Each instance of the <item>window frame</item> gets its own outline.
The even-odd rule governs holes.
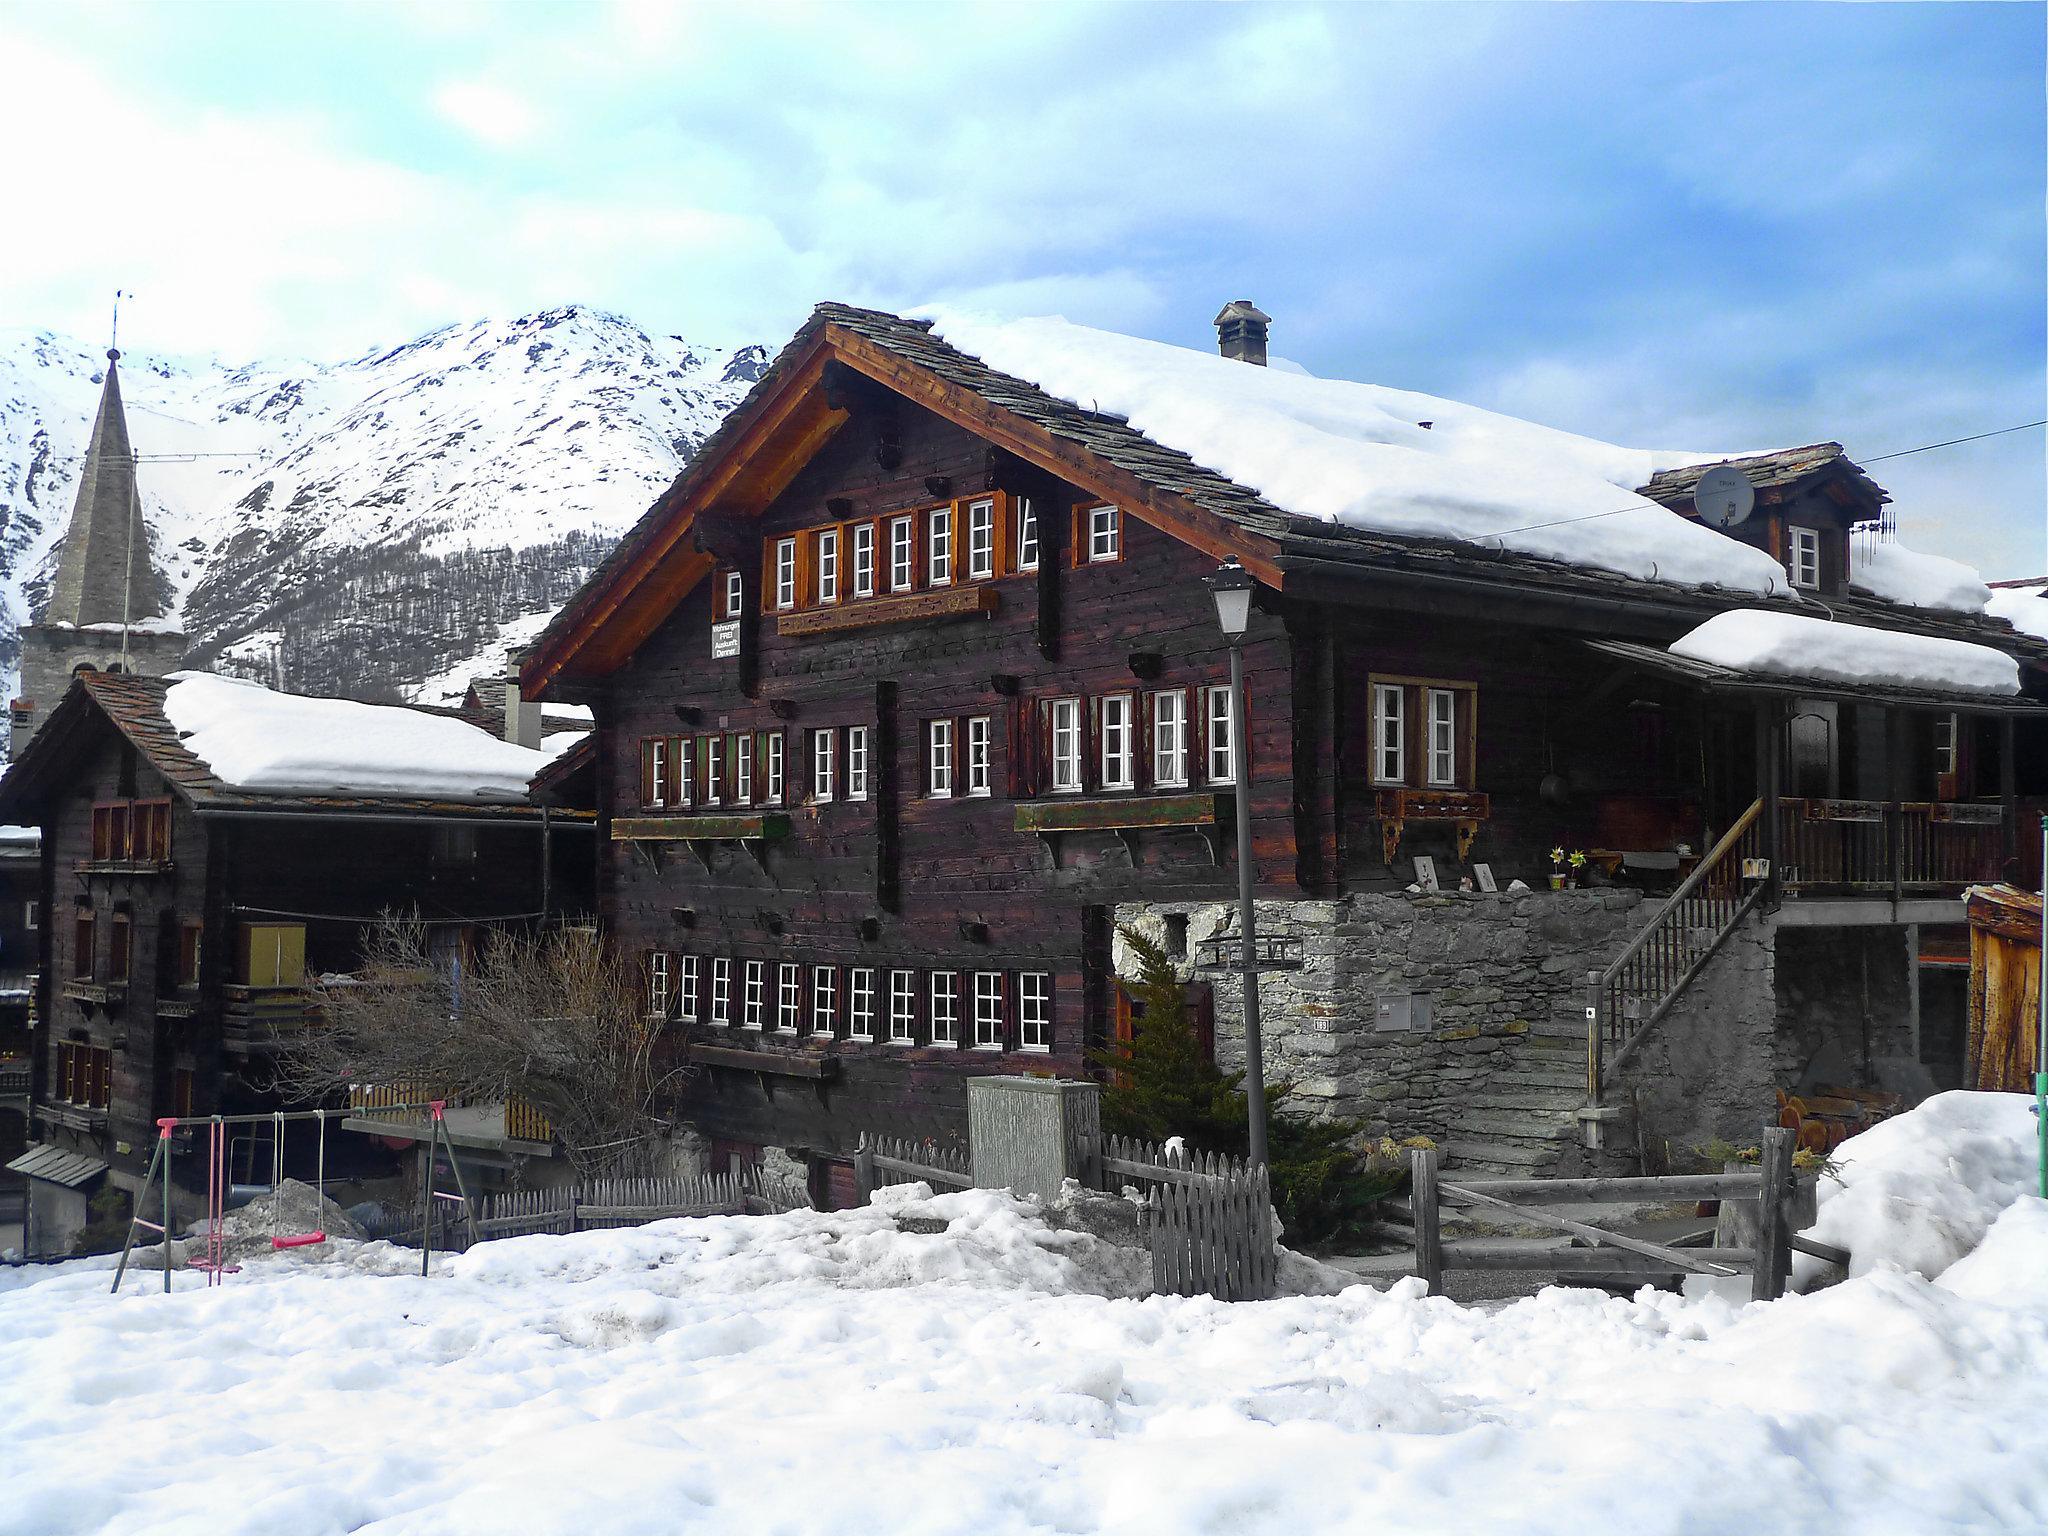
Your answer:
[[[675,978],[676,1004],[675,1015],[679,1021],[693,1023],[699,1022],[701,1007],[701,964],[699,955],[691,953],[681,953],[676,956]]]
[[[711,965],[709,1003],[707,1023],[714,1027],[730,1027],[732,1023],[732,959],[725,956],[714,956]]]
[[[757,958],[744,961],[741,1029],[757,1032],[766,1032],[766,962]]]
[[[813,530],[813,599],[817,606],[836,606],[840,599],[840,562],[841,534],[837,525]]]
[[[871,519],[849,525],[849,549],[851,573],[850,595],[856,599],[871,598],[877,595],[879,571],[879,543],[877,523]]]
[[[752,732],[739,732],[732,735],[730,749],[732,767],[734,804],[749,807],[753,802],[754,740]]]
[[[1242,727],[1238,720],[1232,688],[1227,683],[1202,685],[1203,756],[1206,784],[1218,787],[1235,787],[1237,783],[1236,753],[1237,733]],[[1219,722],[1223,739],[1219,745]],[[1219,772],[1219,753],[1222,766]]]
[[[1375,680],[1370,684],[1371,756],[1371,782],[1376,786],[1401,787],[1407,782],[1406,690],[1402,685]]]
[[[846,727],[846,745],[845,798],[850,803],[863,803],[869,798],[870,757],[869,752],[869,727],[863,723]]]
[[[1097,788],[1104,792],[1129,792],[1137,788],[1137,729],[1135,697],[1131,692],[1119,690],[1095,696],[1097,750],[1096,754]],[[1112,748],[1112,731],[1120,744]],[[1113,754],[1120,767],[1113,772]],[[1112,714],[1119,722],[1112,726]]]
[[[109,913],[107,958],[105,979],[109,985],[125,985],[131,980],[134,926],[131,915],[127,912],[117,909]]]
[[[1424,774],[1425,788],[1458,788],[1460,759],[1459,700],[1455,690],[1438,686],[1425,686],[1422,690],[1424,705]],[[1446,741],[1439,743],[1439,727],[1445,730]],[[1448,763],[1448,770],[1439,770],[1442,763]],[[1446,707],[1440,715],[1439,705]]]
[[[720,617],[727,620],[744,617],[745,575],[739,569],[732,569],[725,572],[723,587],[723,611]]]
[[[1787,524],[1786,563],[1788,578],[1793,588],[1802,591],[1820,591],[1822,584],[1822,535],[1820,529],[1800,524]],[[1810,566],[1810,575],[1803,580],[1802,573]]]
[[[925,519],[925,586],[930,589],[950,587],[955,583],[957,562],[955,544],[956,523],[953,504],[949,503],[928,510]]]
[[[781,961],[778,966],[774,1032],[779,1035],[795,1035],[801,1030],[803,1011],[803,967],[798,961]]]
[[[1014,498],[1011,520],[1013,527],[1011,558],[1011,570],[1013,574],[1035,573],[1039,570],[1042,554],[1038,516],[1034,499],[1028,496]]]
[[[877,968],[870,966],[857,966],[848,968],[847,1002],[848,1040],[862,1042],[873,1042],[877,991]]]
[[[983,496],[965,500],[966,545],[965,580],[994,580],[1001,575],[1001,555],[1000,516],[997,497]]]
[[[951,717],[938,717],[925,721],[925,794],[930,799],[950,799],[954,797],[956,726]]]
[[[988,715],[969,716],[963,721],[964,755],[963,795],[970,798],[990,798],[993,793],[993,717]]]
[[[918,559],[918,519],[915,513],[894,516],[888,519],[889,539],[889,592],[906,593],[916,590]]]
[[[1081,551],[1083,564],[1094,565],[1119,562],[1123,557],[1121,510],[1115,503],[1092,503],[1081,510],[1081,527],[1086,537]],[[1105,521],[1100,515],[1106,512],[1109,516]]]
[[[763,804],[777,806],[784,804],[786,792],[786,741],[784,732],[778,729],[762,733],[764,756]]]
[[[936,969],[928,973],[927,994],[927,1035],[930,1046],[957,1049],[959,1041],[959,971]]]
[[[1017,1013],[1018,1049],[1025,1052],[1050,1054],[1052,1047],[1054,1012],[1053,978],[1050,972],[1018,972],[1018,1002]]]
[[[778,612],[795,611],[801,604],[803,597],[798,562],[798,539],[793,535],[775,539],[771,571],[774,588],[774,605]]]
[[[807,754],[809,774],[809,793],[811,802],[820,805],[834,803],[837,789],[837,727],[820,727],[808,730],[809,748]]]
[[[811,1035],[815,1038],[836,1038],[839,995],[839,967],[827,964],[814,964],[811,969]]]
[[[918,987],[915,969],[891,968],[888,972],[887,1042],[892,1045],[911,1046],[916,1044]]]
[[[1186,689],[1153,690],[1147,697],[1151,744],[1150,780],[1152,787],[1160,789],[1185,789],[1189,786],[1188,698]],[[1169,722],[1161,706],[1171,703],[1174,718]]]
[[[669,1017],[669,1007],[672,1000],[672,974],[670,968],[670,952],[659,948],[647,951],[646,972],[647,985],[646,992],[647,1013],[650,1018],[665,1019]]]
[[[72,975],[74,979],[90,981],[96,977],[97,953],[97,914],[91,907],[74,908],[72,946]]]
[[[1048,793],[1080,795],[1085,792],[1086,752],[1082,700],[1080,696],[1062,696],[1047,700],[1048,764]],[[1063,753],[1061,745],[1063,715],[1070,721],[1071,751]],[[1071,767],[1070,781],[1063,782],[1062,772],[1064,767]]]
[[[725,738],[722,734],[712,733],[698,739],[703,745],[704,767],[704,791],[701,803],[708,808],[723,805]]]
[[[1007,991],[1004,972],[979,970],[972,973],[971,1030],[973,1049],[1000,1052],[1007,1048]]]

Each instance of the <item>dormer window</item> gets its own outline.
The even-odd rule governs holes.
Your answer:
[[[1788,528],[1787,567],[1792,585],[1800,590],[1818,590],[1821,585],[1820,530],[1796,525]]]

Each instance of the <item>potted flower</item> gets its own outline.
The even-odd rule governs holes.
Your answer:
[[[1571,884],[1576,887],[1585,885],[1587,881],[1588,867],[1588,858],[1583,850],[1575,850],[1570,853],[1568,861]]]
[[[1560,846],[1552,849],[1550,857],[1552,866],[1549,881],[1551,890],[1561,890],[1566,886],[1568,862],[1565,849]]]

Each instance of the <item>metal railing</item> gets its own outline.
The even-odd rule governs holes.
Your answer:
[[[1606,1076],[1619,1066],[1645,1031],[1659,1019],[1761,897],[1764,881],[1744,878],[1745,861],[1763,859],[1761,798],[1746,809],[1624,951],[1605,970],[1594,974],[1588,1012],[1588,1096],[1598,1103]]]

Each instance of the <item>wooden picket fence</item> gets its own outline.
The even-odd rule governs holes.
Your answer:
[[[1277,1265],[1267,1169],[1220,1154],[1174,1150],[1130,1138],[1105,1136],[1099,1161],[1106,1188],[1126,1179],[1145,1181],[1154,1291],[1183,1295],[1205,1294],[1231,1301],[1271,1299],[1277,1288]]]
[[[633,1226],[674,1217],[741,1214],[746,1208],[750,1179],[731,1173],[688,1178],[632,1178],[598,1179],[560,1188],[506,1192],[481,1198],[476,1225],[482,1239],[539,1233],[559,1234]]]
[[[969,1152],[910,1140],[862,1133],[854,1160],[857,1201],[864,1206],[874,1189],[888,1185],[923,1181],[941,1188],[972,1188],[974,1183]]]

